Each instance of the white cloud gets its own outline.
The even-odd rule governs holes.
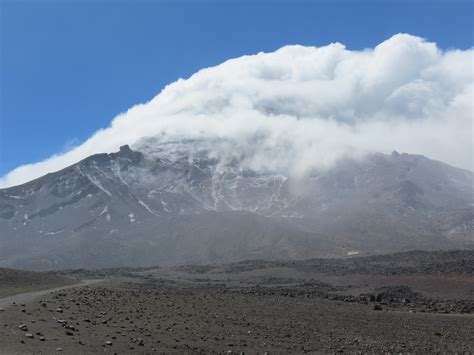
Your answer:
[[[395,150],[420,154],[468,169],[473,169],[473,108],[474,96],[473,49],[442,51],[435,44],[407,34],[398,34],[372,49],[352,51],[337,43],[321,47],[286,46],[272,53],[262,53],[230,60],[218,66],[201,70],[186,80],[180,79],[164,88],[160,94],[146,104],[137,105],[114,119],[109,127],[99,131],[82,144],[64,154],[56,155],[42,162],[21,166],[0,179],[0,187],[17,185],[72,164],[94,153],[116,151],[121,144],[129,144],[144,148],[145,137],[159,137],[158,141],[179,141],[185,139],[196,139],[201,143],[181,144],[180,149],[196,149],[196,145],[205,146],[219,156],[240,155],[248,167],[286,172],[303,172],[309,167],[330,165],[342,156],[352,155],[356,156],[375,151],[386,153]],[[223,140],[233,142],[226,145]]]

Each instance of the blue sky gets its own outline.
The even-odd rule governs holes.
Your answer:
[[[114,116],[135,104],[150,100],[167,84],[181,77],[185,78],[201,68],[215,65],[233,57],[264,51],[272,51],[286,44],[321,45],[338,41],[353,49],[372,47],[396,33],[407,32],[435,42],[442,48],[470,48],[473,44],[473,1],[336,1],[141,1],[24,1],[0,0],[1,11],[0,84],[0,176],[19,165],[44,159],[86,139],[96,130],[107,126]]]

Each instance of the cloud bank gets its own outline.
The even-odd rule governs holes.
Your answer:
[[[329,166],[342,157],[363,155],[372,152],[388,153],[394,150],[425,155],[452,165],[472,170],[474,166],[473,155],[474,49],[441,51],[436,44],[408,34],[398,34],[375,47],[361,51],[351,51],[338,42],[321,47],[286,46],[272,53],[264,53],[232,59],[214,67],[201,70],[186,80],[180,79],[166,87],[148,103],[135,106],[114,118],[109,127],[98,131],[86,141],[66,153],[53,156],[41,162],[18,167],[0,179],[0,187],[17,185],[70,165],[92,154],[116,151],[120,145],[127,144],[153,152],[153,145],[148,138],[153,137],[155,142],[198,142],[219,157],[244,156],[247,167],[285,173],[304,172],[309,168]],[[180,149],[195,149],[195,143],[180,145]],[[216,143],[223,141],[232,142],[228,145]]]

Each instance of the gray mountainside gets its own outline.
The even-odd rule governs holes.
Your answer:
[[[37,269],[86,268],[150,265],[172,265],[186,263],[230,262],[245,259],[294,259],[380,253],[417,249],[474,248],[474,220],[473,173],[416,155],[395,153],[391,155],[375,154],[359,160],[342,160],[331,169],[322,171],[314,170],[303,178],[293,178],[278,174],[263,173],[242,169],[236,160],[222,161],[203,150],[196,154],[165,154],[166,145],[151,154],[145,149],[133,150],[124,145],[118,153],[93,155],[72,166],[22,185],[0,190],[0,266]]]

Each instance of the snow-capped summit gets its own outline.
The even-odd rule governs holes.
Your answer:
[[[154,139],[140,142],[141,146],[122,146],[117,153],[93,155],[74,165],[19,186],[0,190],[0,265],[43,269],[186,263],[227,261],[253,258],[299,258],[319,256],[343,256],[355,251],[359,254],[396,251],[416,248],[431,249],[473,246],[474,199],[472,193],[473,173],[416,155],[402,154],[372,154],[360,159],[342,160],[330,169],[314,169],[303,176],[290,176],[277,171],[255,171],[245,162],[245,156],[219,156],[206,149],[206,141],[170,141]],[[232,145],[223,140],[211,144]]]

